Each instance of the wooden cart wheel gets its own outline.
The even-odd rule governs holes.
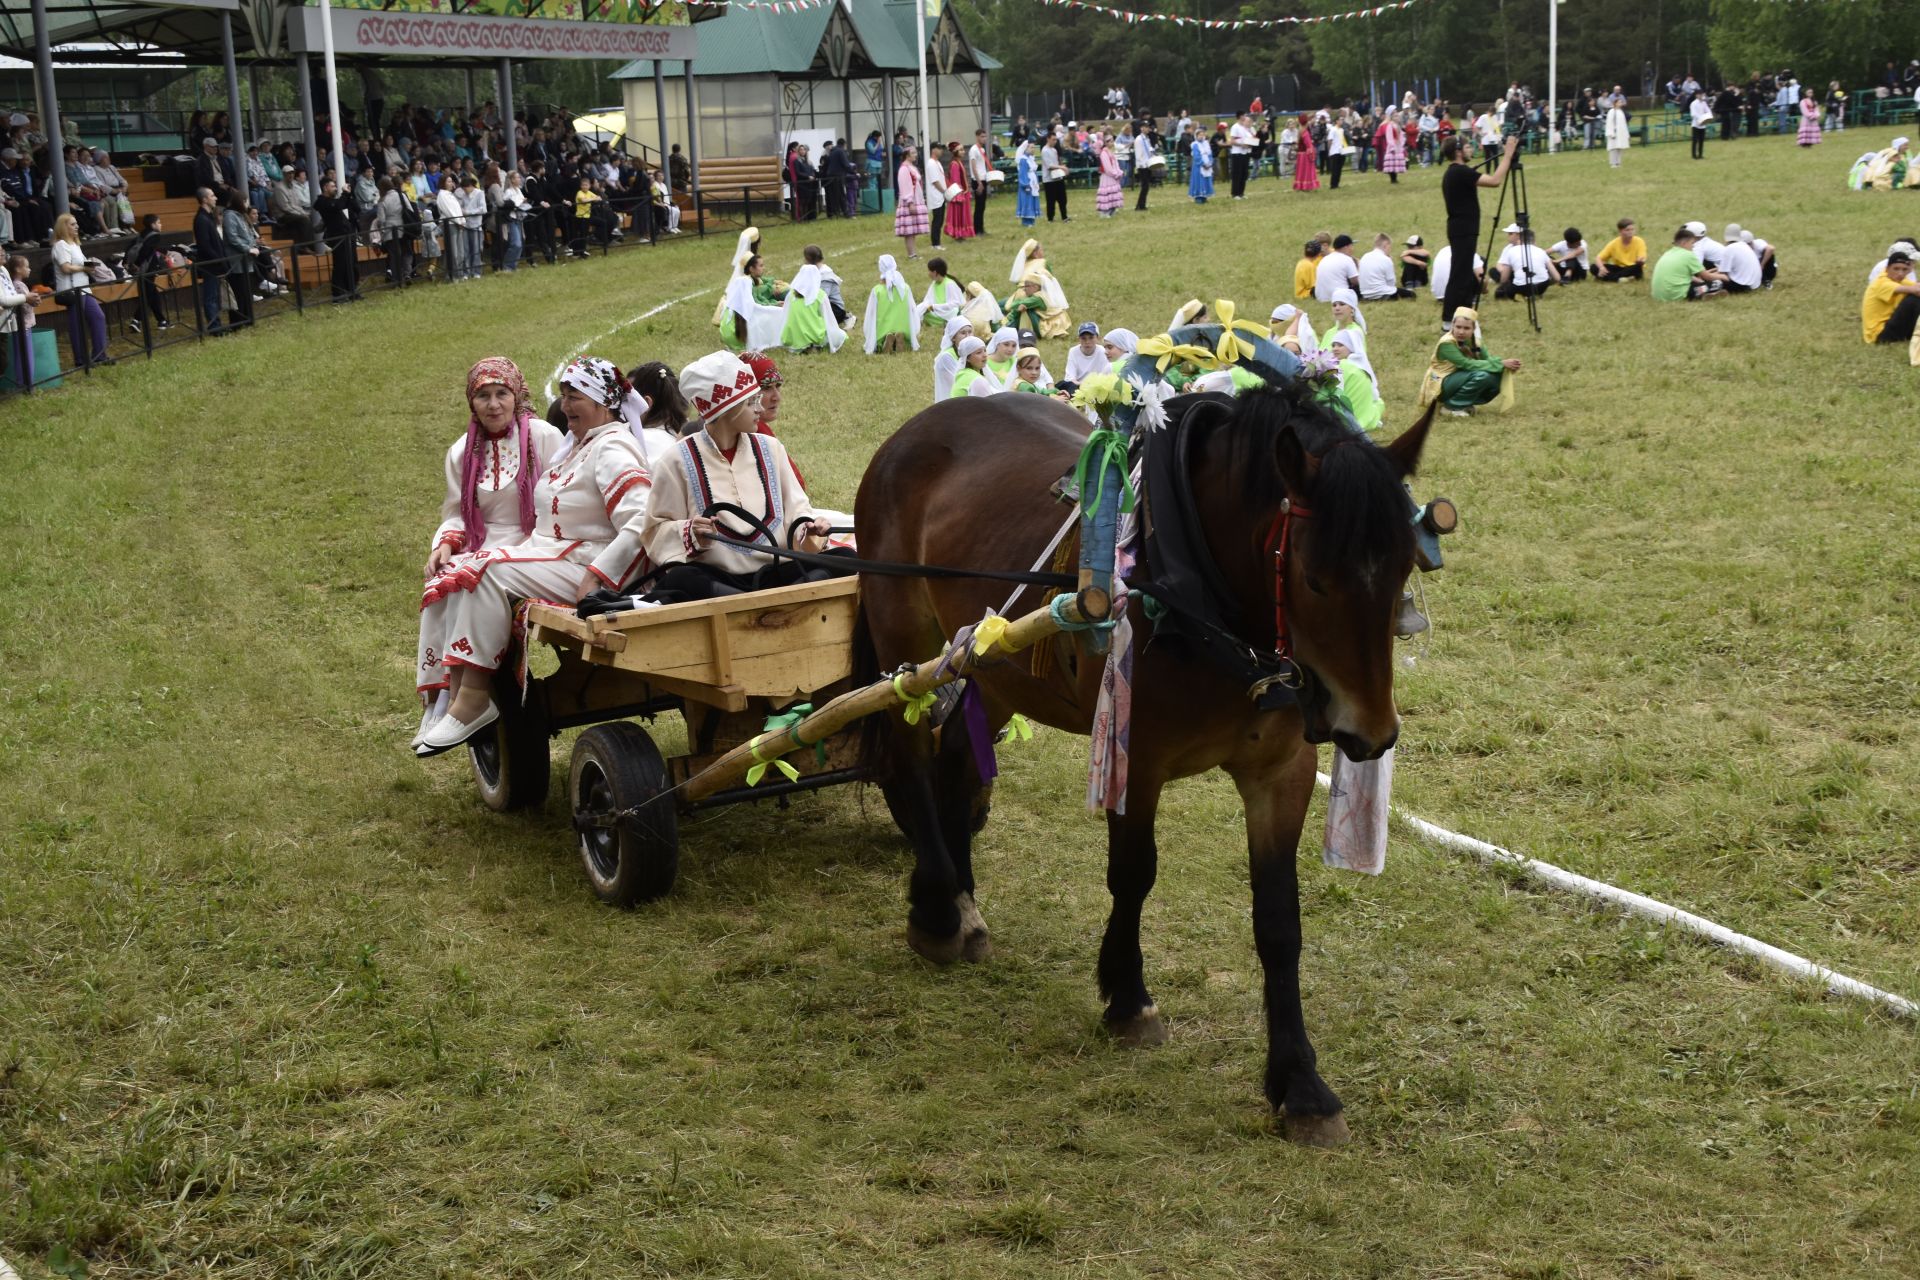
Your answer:
[[[624,908],[665,895],[671,888],[677,873],[678,851],[677,812],[664,759],[646,730],[631,722],[612,722],[588,728],[575,743],[570,767],[569,798],[586,876],[598,898]]]
[[[493,727],[468,742],[475,785],[485,805],[497,812],[543,806],[550,790],[551,768],[545,700],[538,680],[530,681],[524,700],[517,682],[509,673],[496,682],[495,701],[501,712]]]

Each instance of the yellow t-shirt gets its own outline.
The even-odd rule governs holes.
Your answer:
[[[1598,256],[1598,261],[1609,266],[1630,266],[1646,261],[1647,247],[1643,238],[1636,236],[1625,242],[1617,235],[1603,247]]]
[[[1875,343],[1903,296],[1897,283],[1884,273],[1867,285],[1861,308],[1864,341],[1869,344]]]
[[[1313,297],[1317,271],[1316,259],[1303,257],[1295,266],[1294,289],[1296,299],[1307,299]]]

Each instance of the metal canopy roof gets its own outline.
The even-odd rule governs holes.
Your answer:
[[[165,4],[128,3],[123,0],[46,0],[48,33],[55,48],[54,63],[174,62],[220,61],[221,51],[219,12],[242,13],[241,0],[172,0]],[[0,51],[32,61],[36,42],[31,5],[24,0],[0,0]],[[248,24],[234,23],[235,47],[251,42]],[[60,48],[85,43],[84,50]]]
[[[700,48],[693,69],[697,75],[781,74],[799,78],[810,72],[837,79],[836,62],[849,73],[888,72],[903,73],[917,71],[914,0],[841,0],[837,4],[787,13],[733,6],[702,27]],[[974,48],[966,38],[951,6],[943,6],[940,17],[928,30],[929,74],[941,74],[936,63],[942,49],[951,53],[955,70],[997,70],[1003,64]],[[629,63],[609,77],[617,80],[651,78],[654,60],[644,59]],[[669,60],[662,65],[678,73],[679,63]]]

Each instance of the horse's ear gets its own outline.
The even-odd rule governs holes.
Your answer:
[[[1274,446],[1276,463],[1289,496],[1298,499],[1309,493],[1316,463],[1301,443],[1296,432],[1290,426],[1278,432]]]
[[[1384,448],[1393,459],[1403,477],[1410,477],[1416,473],[1420,457],[1439,403],[1437,398],[1414,424]]]

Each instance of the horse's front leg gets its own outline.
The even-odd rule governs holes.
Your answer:
[[[1098,984],[1107,1005],[1103,1020],[1116,1041],[1131,1048],[1164,1044],[1167,1029],[1144,982],[1140,927],[1143,904],[1156,881],[1157,853],[1154,831],[1160,785],[1145,785],[1137,773],[1129,786],[1127,815],[1108,813],[1109,846],[1107,884],[1113,901],[1098,960]]]
[[[1349,1139],[1341,1102],[1316,1071],[1316,1054],[1306,1031],[1300,995],[1299,966],[1302,939],[1296,854],[1315,777],[1316,752],[1302,743],[1288,758],[1229,769],[1242,798],[1248,831],[1254,940],[1262,967],[1268,1038],[1265,1092],[1272,1107],[1283,1116],[1287,1137],[1317,1147],[1340,1145]]]

